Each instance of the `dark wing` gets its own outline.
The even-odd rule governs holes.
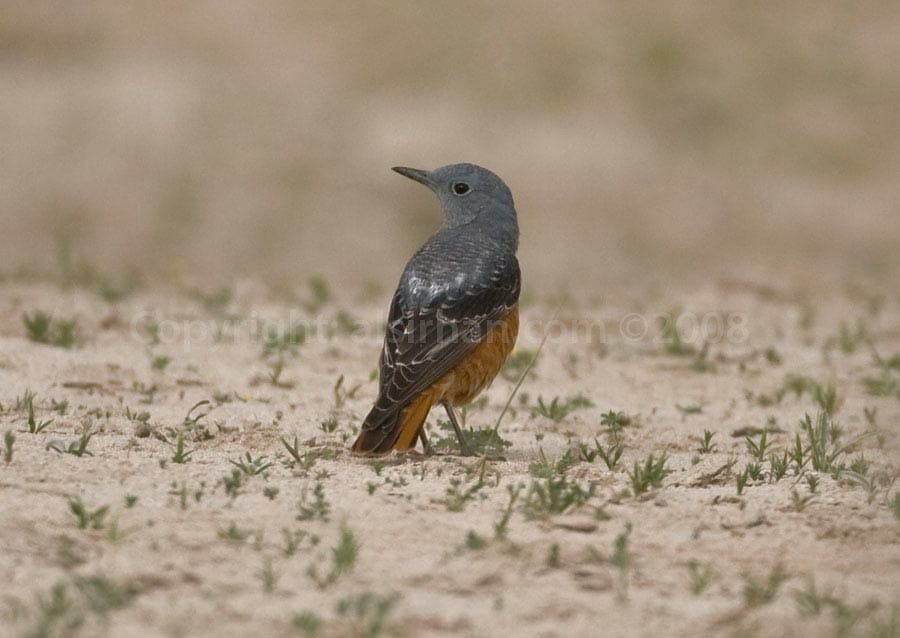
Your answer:
[[[449,290],[428,306],[404,311],[400,289],[392,301],[381,361],[379,396],[372,411],[363,425],[363,430],[373,430],[383,426],[389,427],[395,415],[462,361],[511,309],[517,302],[520,289],[520,272],[516,258],[512,257],[500,267],[469,285]]]

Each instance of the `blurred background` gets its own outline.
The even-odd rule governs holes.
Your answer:
[[[521,221],[523,270],[531,290],[720,278],[873,279],[895,283],[900,267],[900,15],[896,2],[749,3],[627,2],[298,2],[133,2],[98,0],[88,3],[4,2],[0,14],[0,266],[3,272],[52,272],[77,265],[103,272],[225,281],[247,276],[288,283],[318,273],[347,288],[377,282],[390,290],[408,256],[441,221],[436,204],[426,190],[389,171],[394,164],[431,168],[461,160],[481,164],[497,172],[513,189]]]

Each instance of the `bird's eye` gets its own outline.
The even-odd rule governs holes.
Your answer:
[[[457,182],[452,184],[451,188],[454,194],[459,196],[463,196],[469,193],[471,189],[469,185],[463,182]]]

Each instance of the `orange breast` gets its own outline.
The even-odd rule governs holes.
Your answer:
[[[434,385],[435,403],[448,399],[454,405],[463,405],[470,402],[493,381],[515,344],[519,323],[518,307],[516,304],[502,321],[496,325],[481,343],[474,349],[470,355]]]

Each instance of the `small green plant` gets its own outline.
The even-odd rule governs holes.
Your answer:
[[[706,590],[711,583],[715,575],[715,571],[710,563],[701,563],[696,560],[691,560],[688,564],[689,589],[693,595],[700,595]]]
[[[223,540],[233,543],[237,543],[239,544],[245,542],[252,532],[251,530],[239,528],[234,521],[226,528],[222,528],[218,530],[218,537]]]
[[[545,562],[546,568],[555,569],[560,566],[560,548],[558,543],[553,543],[549,546],[547,555]]]
[[[69,454],[79,457],[86,456],[84,455],[93,456],[93,455],[87,448],[93,434],[89,426],[85,426],[80,437],[77,441],[71,442],[65,451]]]
[[[614,540],[612,553],[609,558],[609,564],[618,569],[619,578],[618,589],[618,596],[622,601],[627,597],[628,579],[629,572],[633,563],[633,558],[629,549],[629,539],[632,529],[631,524],[627,523],[625,529]]]
[[[759,578],[749,574],[744,574],[744,585],[743,592],[745,605],[751,608],[765,605],[773,601],[783,582],[787,579],[787,575],[781,563],[777,563],[767,577]]]
[[[109,511],[109,506],[105,505],[101,506],[94,510],[90,510],[82,501],[80,497],[69,498],[69,507],[71,512],[76,516],[78,529],[87,529],[88,527],[99,530],[103,528],[105,522],[105,518]]]
[[[295,615],[292,621],[292,625],[303,633],[306,638],[313,638],[318,635],[322,622],[319,616],[310,611],[305,611]]]
[[[343,407],[348,399],[353,400],[362,386],[360,383],[348,388],[344,386],[345,377],[342,373],[336,381],[333,390],[335,408],[339,409]]]
[[[502,376],[508,381],[513,382],[519,379],[535,358],[536,354],[533,350],[524,349],[517,349],[509,356],[501,369]]]
[[[537,405],[534,412],[553,421],[558,422],[565,418],[573,411],[582,408],[593,407],[594,404],[581,393],[563,400],[558,397],[554,397],[549,403],[545,403],[542,397],[538,396]]]
[[[487,546],[487,540],[483,537],[472,530],[469,530],[466,535],[464,543],[465,548],[471,551],[479,551]]]
[[[676,404],[676,409],[685,417],[692,415],[701,414],[703,411],[703,406],[699,404],[692,404],[685,406],[679,405],[681,404]]]
[[[14,432],[10,430],[5,433],[4,438],[4,460],[7,465],[13,461],[13,450],[16,437]]]
[[[261,582],[263,592],[268,593],[273,592],[277,584],[279,574],[274,570],[271,559],[266,559],[263,563],[262,567],[258,570],[257,575]]]
[[[758,442],[752,440],[751,436],[745,436],[745,441],[748,452],[751,454],[756,461],[762,461],[768,448],[768,430],[764,428],[761,433]]]
[[[814,398],[816,402],[823,411],[830,416],[833,416],[838,406],[838,399],[836,389],[832,384],[825,386],[816,383],[814,390]]]
[[[331,292],[327,280],[321,275],[312,275],[307,282],[309,297],[305,305],[307,310],[313,314],[317,312],[331,299]]]
[[[448,511],[454,512],[458,512],[463,510],[468,502],[474,499],[485,485],[483,474],[469,484],[464,484],[462,480],[458,478],[451,478],[450,485],[446,491],[446,496],[443,501]]]
[[[632,488],[635,495],[640,495],[648,491],[651,487],[656,488],[660,487],[663,479],[671,472],[665,467],[668,460],[667,454],[664,451],[657,459],[652,452],[642,464],[634,462],[633,470],[628,473]]]
[[[36,434],[41,432],[47,428],[53,421],[52,419],[44,421],[37,421],[35,416],[34,405],[34,399],[36,395],[26,390],[23,400],[26,405],[28,414],[27,421],[28,429],[29,433]]]
[[[781,480],[785,475],[787,471],[789,463],[789,457],[787,452],[783,451],[780,456],[774,452],[769,453],[770,477],[775,481]]]
[[[359,546],[352,531],[346,527],[342,527],[340,536],[337,546],[331,548],[331,568],[327,573],[320,575],[315,565],[310,565],[307,571],[308,576],[317,584],[320,589],[324,589],[335,583],[341,576],[352,571],[359,551]]]
[[[266,456],[261,456],[254,459],[248,450],[243,458],[239,457],[237,461],[229,459],[229,463],[233,465],[248,476],[255,476],[261,474],[274,465],[274,463],[267,461]]]
[[[813,469],[822,472],[839,472],[844,469],[844,465],[837,462],[852,445],[840,446],[839,441],[841,430],[830,418],[827,413],[822,412],[817,415],[814,423],[807,413],[800,424],[801,429],[805,431],[808,443],[809,461]]]
[[[579,450],[580,458],[585,461],[591,463],[598,457],[602,459],[610,471],[615,470],[624,450],[623,445],[617,440],[612,441],[605,447],[595,439],[594,444],[594,449],[590,449],[586,444],[582,443],[579,446]]]
[[[74,319],[56,320],[42,311],[36,311],[32,315],[24,314],[23,319],[29,339],[35,342],[70,349],[75,345],[77,324]]]
[[[335,415],[331,415],[326,419],[321,422],[319,428],[322,432],[330,434],[335,432],[338,426],[338,420]]]
[[[748,474],[745,467],[745,470],[740,472],[735,475],[737,496],[741,496],[748,482],[749,478]]]
[[[805,495],[801,495],[796,489],[792,489],[791,505],[793,510],[797,512],[802,512],[808,504],[813,498],[813,494]]]
[[[501,516],[500,520],[494,524],[494,536],[496,540],[504,540],[507,536],[509,522],[511,518],[515,504],[525,486],[519,485],[513,486],[507,484],[507,491],[509,495],[509,501]]]
[[[376,594],[371,592],[364,592],[359,594],[342,598],[336,604],[336,613],[339,617],[347,620],[351,626],[348,635],[364,638],[378,638],[384,634],[390,613],[400,598],[398,594],[393,593],[385,595]]]
[[[331,507],[325,496],[324,486],[321,482],[317,482],[310,495],[308,485],[304,487],[298,507],[297,519],[305,521],[310,520],[315,520],[328,521]]]
[[[592,483],[586,490],[574,482],[568,482],[564,475],[563,476],[558,478],[549,478],[542,480],[533,480],[523,503],[523,511],[528,518],[544,518],[578,508],[587,502],[594,495],[595,487]]]
[[[868,394],[872,396],[885,397],[894,396],[900,397],[900,383],[894,375],[889,370],[884,369],[879,376],[867,376],[863,378],[863,384]]]
[[[661,336],[664,351],[668,354],[678,356],[693,355],[697,350],[684,342],[677,324],[678,312],[673,312],[661,317],[660,316]]]
[[[175,446],[175,450],[171,459],[173,463],[180,464],[187,463],[190,459],[190,457],[194,450],[186,450],[185,447],[183,433],[179,433]]]
[[[152,358],[151,362],[151,366],[153,370],[159,371],[163,371],[171,362],[171,358],[167,356],[163,355],[159,355]]]
[[[716,444],[712,442],[715,433],[708,430],[704,430],[703,438],[701,439],[699,447],[697,451],[702,454],[706,454],[714,452],[718,448]]]
[[[268,332],[263,345],[263,356],[267,357],[273,354],[283,354],[288,353],[296,355],[299,347],[305,342],[309,331],[305,325],[297,323],[290,326],[283,330],[278,330],[272,327]]]
[[[235,499],[239,495],[243,480],[243,475],[240,470],[234,469],[230,475],[225,475],[222,480],[223,485],[226,493],[231,499]]]
[[[622,429],[632,423],[632,419],[623,412],[610,410],[601,415],[601,424],[607,428],[609,435],[616,436],[621,433]]]
[[[542,447],[539,447],[539,453],[538,460],[529,464],[529,473],[536,478],[548,478],[563,475],[578,461],[573,450],[568,450],[563,456],[558,459],[548,459],[544,452]]]
[[[461,431],[467,447],[472,454],[487,457],[496,457],[501,456],[505,449],[512,446],[512,442],[500,436],[496,429],[490,427],[478,428],[461,427]],[[433,445],[434,449],[439,452],[456,452],[459,448],[459,442],[449,421],[440,421],[439,425],[445,434],[436,440]]]
[[[819,484],[820,479],[817,475],[813,474],[806,474],[806,480],[810,493],[815,493]]]

